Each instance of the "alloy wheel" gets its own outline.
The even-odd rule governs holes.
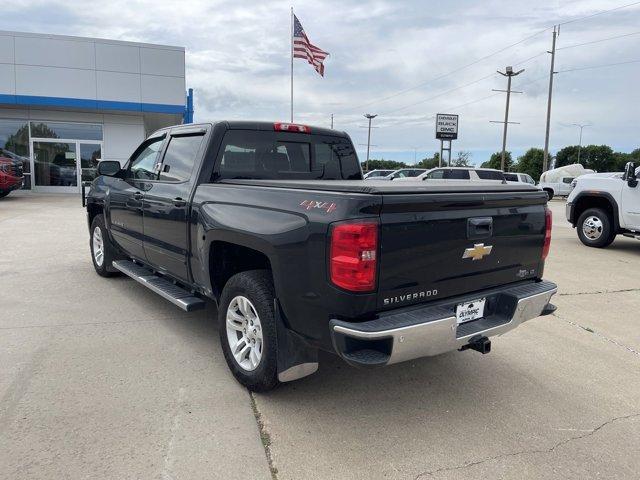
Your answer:
[[[243,296],[236,296],[230,302],[227,310],[226,321],[227,340],[233,357],[238,365],[243,369],[247,371],[254,371],[259,365],[262,357],[263,345],[263,338],[260,320],[255,307],[249,299]]]

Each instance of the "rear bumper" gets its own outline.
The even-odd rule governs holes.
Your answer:
[[[449,351],[461,349],[482,338],[503,334],[515,328],[525,321],[553,312],[556,308],[548,302],[557,291],[557,287],[553,282],[542,281],[506,288],[494,289],[448,300],[437,305],[407,310],[386,312],[377,319],[360,323],[352,323],[334,319],[330,323],[334,348],[339,355],[349,363],[361,366],[379,366],[397,363],[421,357],[438,355]],[[458,303],[472,301],[479,298],[486,298],[484,318],[458,325],[455,314],[455,308]]]

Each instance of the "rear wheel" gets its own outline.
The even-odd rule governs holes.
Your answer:
[[[612,219],[606,211],[598,208],[592,208],[584,211],[580,216],[576,225],[579,238],[587,246],[598,248],[604,248],[612,243],[616,235],[613,229]]]
[[[116,249],[112,244],[108,236],[105,226],[103,215],[95,215],[91,225],[90,248],[94,268],[99,275],[105,277],[109,277],[116,274],[113,270],[112,261],[118,258]]]
[[[219,333],[224,356],[231,371],[239,382],[252,391],[267,391],[277,386],[277,348],[273,282],[269,270],[254,270],[239,273],[230,278],[223,290],[218,308]]]
[[[11,191],[0,191],[0,198],[6,197],[10,192]]]

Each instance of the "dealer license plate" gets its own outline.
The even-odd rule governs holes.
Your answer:
[[[486,297],[469,302],[463,303],[458,304],[456,308],[456,316],[458,324],[478,319],[484,317],[484,309],[486,301]]]

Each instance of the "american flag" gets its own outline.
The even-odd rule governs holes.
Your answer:
[[[324,76],[324,69],[323,60],[330,54],[312,44],[309,40],[301,24],[294,14],[293,49],[293,54],[294,58],[302,58],[307,60],[321,76]]]

